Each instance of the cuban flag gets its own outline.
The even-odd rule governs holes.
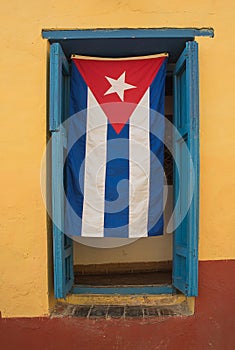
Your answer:
[[[68,150],[64,170],[64,184],[66,201],[65,210],[65,233],[72,236],[95,237],[135,238],[162,235],[163,231],[164,150],[164,103],[167,54],[116,59],[100,58],[72,55],[71,61],[70,108],[70,117],[67,126]]]

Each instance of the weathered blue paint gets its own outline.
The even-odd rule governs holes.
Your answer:
[[[179,195],[181,206],[175,214],[180,217],[180,208],[184,209],[189,195],[190,191],[194,190],[192,202],[189,210],[179,227],[175,231],[174,235],[173,264],[173,285],[188,296],[196,296],[198,292],[198,231],[199,209],[199,98],[198,75],[198,46],[196,42],[186,42],[186,47],[179,59],[176,65],[174,73],[174,123],[180,133],[180,137],[174,136],[175,159],[180,166],[178,170],[174,169],[174,205]],[[190,163],[182,147],[183,140],[187,143],[192,159],[192,165]],[[191,166],[193,165],[194,169],[194,179]],[[193,182],[195,185],[193,190]]]
[[[66,58],[64,55],[60,45],[56,43],[51,45],[50,50],[50,108],[49,127],[49,131],[53,131],[57,130],[62,120],[62,106],[63,102],[61,98],[62,94],[63,76],[62,69],[65,75],[69,76],[69,66]]]
[[[60,30],[46,29],[42,30],[42,37],[46,39],[60,40],[79,39],[87,39],[110,38],[172,38],[193,37],[200,36],[214,37],[214,30],[211,28],[160,28],[138,29],[129,29],[123,28],[121,29],[107,29],[85,30]]]
[[[73,257],[72,243],[71,239],[65,236],[63,232],[64,222],[64,201],[63,178],[64,150],[66,150],[67,142],[66,131],[61,124],[68,114],[68,92],[69,83],[68,79],[69,75],[69,67],[66,59],[59,44],[55,44],[51,45],[50,58],[50,129],[52,132],[52,210],[53,232],[53,245],[54,267],[54,289],[56,298],[64,298],[73,285]]]
[[[175,294],[176,290],[171,286],[173,285],[167,285],[145,286],[121,286],[111,287],[91,286],[79,285],[75,285],[72,289],[71,293],[74,294],[104,294],[108,295],[112,294],[123,295],[131,295],[129,294],[138,295],[144,295],[169,294]]]

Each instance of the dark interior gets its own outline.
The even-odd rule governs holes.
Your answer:
[[[145,271],[141,272],[117,273],[110,274],[106,273],[94,275],[90,274],[83,274],[75,273],[74,277],[75,279],[75,284],[83,285],[96,286],[147,286],[162,285],[166,285],[171,284],[171,271]]]
[[[144,38],[100,39],[74,39],[50,40],[50,43],[59,42],[67,58],[70,58],[71,54],[75,54],[92,56],[107,57],[118,57],[135,56],[155,54],[165,52],[169,52],[169,63],[175,63],[178,59],[185,46],[185,42],[194,40],[194,38],[189,37],[187,38]]]

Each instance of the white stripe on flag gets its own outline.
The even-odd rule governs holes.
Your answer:
[[[107,124],[107,118],[91,91],[88,87],[87,101],[87,120],[86,143],[86,147],[84,185],[84,199],[83,206],[82,229],[81,236],[92,237],[104,237],[104,215],[105,193],[106,156]]]
[[[129,188],[129,238],[138,237],[144,237],[148,236],[148,220],[149,198],[149,187],[150,165],[150,152],[149,129],[149,88],[142,98],[132,115],[129,122],[130,126],[129,131],[130,144],[129,149],[129,179],[130,183]]]

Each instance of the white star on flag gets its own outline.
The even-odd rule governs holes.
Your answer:
[[[115,79],[105,76],[105,77],[111,85],[111,87],[103,94],[106,95],[114,93],[117,93],[119,97],[123,102],[124,100],[124,94],[125,90],[136,88],[136,86],[134,86],[125,82],[125,76],[126,72],[125,71],[116,79]]]

